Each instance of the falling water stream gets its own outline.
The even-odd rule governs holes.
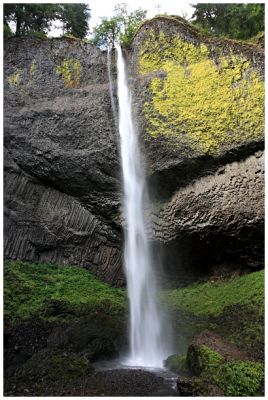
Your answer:
[[[146,232],[146,222],[144,211],[148,197],[144,168],[137,136],[133,121],[131,96],[127,82],[126,70],[121,48],[117,46],[117,53],[119,120],[119,126],[123,183],[123,207],[124,217],[126,221],[124,253],[124,262],[130,311],[130,349],[126,361],[127,365],[147,367],[163,367],[163,361],[169,354],[167,347],[163,318],[160,305],[157,299],[158,289],[155,276],[150,248]]]

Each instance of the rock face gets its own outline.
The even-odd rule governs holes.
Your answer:
[[[124,280],[121,267],[121,236],[120,227],[114,221],[118,209],[120,194],[120,170],[116,144],[117,136],[112,117],[106,67],[106,56],[92,46],[71,40],[59,39],[42,41],[34,39],[14,39],[6,41],[5,50],[5,147],[6,151],[5,170],[5,254],[6,258],[81,265],[94,271],[105,280],[120,286]]]
[[[185,257],[184,265],[202,269],[208,264],[236,262],[251,267],[262,266],[263,230],[263,51],[261,46],[204,38],[184,21],[173,17],[159,17],[145,23],[138,32],[126,56],[130,72],[135,113],[146,159],[153,204],[151,237],[157,248],[162,246],[167,266],[179,270],[178,257]],[[122,232],[120,222],[120,163],[117,144],[118,136],[113,116],[109,92],[106,55],[89,44],[69,39],[56,39],[48,40],[11,38],[5,44],[5,258],[79,265],[90,269],[103,279],[115,285],[125,284],[122,269]]]
[[[132,84],[138,121],[148,163],[148,172],[154,206],[151,237],[154,241],[163,242],[166,264],[185,264],[185,272],[189,273],[189,265],[193,264],[200,269],[209,264],[214,265],[232,261],[252,267],[261,267],[263,263],[264,176],[263,147],[264,123],[263,105],[263,49],[259,46],[218,39],[206,38],[179,17],[157,17],[143,24],[135,36],[129,56],[129,66],[133,75]]]

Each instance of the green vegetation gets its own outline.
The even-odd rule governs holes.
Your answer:
[[[200,346],[194,345],[196,344],[191,344],[188,349],[187,354],[187,363],[191,372],[198,377],[202,374],[208,374],[212,373],[217,366],[224,361],[224,358],[217,352],[213,350],[209,347],[204,345]]]
[[[78,3],[60,4],[61,10],[61,19],[63,23],[63,27],[64,31],[77,38],[85,38],[88,32],[88,23],[90,16],[90,9],[88,4]]]
[[[208,382],[218,386],[224,393],[227,396],[252,396],[261,395],[264,378],[264,371],[263,364],[257,362],[237,360],[226,362],[223,356],[218,353],[207,346],[201,346],[191,345],[188,350],[187,355],[187,363],[191,372],[196,376],[200,377],[201,381]]]
[[[216,372],[212,376],[212,381],[220,387],[224,392],[226,396],[256,396],[261,395],[261,390],[264,383],[264,366],[260,363],[254,362],[236,361],[221,364]]]
[[[123,3],[117,5],[114,10],[115,16],[111,18],[102,18],[102,22],[97,26],[93,30],[93,35],[91,41],[91,43],[99,47],[104,48],[111,48],[115,46],[115,43],[119,42],[122,46],[126,47],[129,46],[137,30],[146,17],[147,11],[143,10],[140,8],[130,13],[127,8],[127,4]]]
[[[65,87],[72,88],[79,87],[81,75],[81,69],[82,69],[80,61],[75,59],[64,59],[62,63],[56,69],[56,73],[62,77],[64,81]]]
[[[204,3],[200,3],[193,6],[195,9],[192,19],[192,23],[201,28],[205,33],[237,39],[246,39],[254,36],[261,31],[264,31],[264,4],[244,4]]]
[[[264,301],[264,271],[260,271],[234,278],[227,281],[220,281],[216,282],[210,281],[203,283],[195,284],[185,288],[179,289],[175,289],[167,291],[164,296],[165,300],[170,307],[174,309],[179,308],[189,311],[197,315],[209,315],[216,316],[222,313],[226,307],[234,305],[242,305],[246,306],[250,309],[258,310],[259,313],[263,313]]]
[[[217,367],[219,364],[223,362],[224,358],[217,352],[211,349],[210,347],[206,346],[202,345],[204,346],[200,346],[199,350],[199,354],[202,366],[202,369],[205,371],[209,370],[209,369]]]
[[[157,37],[151,29],[143,44],[140,54],[140,73],[145,74],[160,71],[164,72],[165,78],[153,78],[150,85],[151,97],[144,105],[144,112],[148,125],[147,131],[152,137],[163,136],[170,138],[176,138],[178,146],[192,149],[193,153],[207,154],[215,156],[221,153],[222,149],[230,148],[238,144],[252,141],[263,137],[264,127],[264,84],[249,62],[245,57],[236,55],[229,49],[229,56],[218,54],[217,66],[209,56],[209,48],[203,44],[197,46],[178,37],[167,37],[161,32]]]
[[[13,321],[37,316],[44,319],[57,320],[55,319],[75,318],[80,315],[86,314],[91,311],[98,310],[113,314],[124,312],[126,305],[125,291],[121,289],[115,289],[100,281],[86,270],[76,267],[71,267],[43,264],[36,264],[24,262],[14,262],[6,261],[4,264],[4,315],[5,319]],[[55,315],[49,311],[56,305],[59,308],[62,315]]]
[[[164,365],[170,370],[175,373],[182,374],[188,374],[189,372],[188,365],[187,367],[186,355],[175,354],[170,356],[165,360]]]
[[[12,31],[7,23],[4,23],[3,28],[4,28],[3,32],[4,38],[5,39],[13,36],[13,32]]]
[[[176,335],[178,352],[185,353],[193,337],[199,334],[206,329],[218,334],[228,342],[233,344],[241,350],[244,351],[256,360],[263,360],[264,354],[264,271],[260,271],[222,281],[208,281],[204,283],[197,283],[184,288],[168,290],[163,293],[163,300],[172,313],[172,318]]]

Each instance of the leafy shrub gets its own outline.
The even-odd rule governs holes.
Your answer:
[[[261,388],[263,384],[264,378],[264,369],[262,363],[253,362],[237,361],[233,361],[220,365],[215,374],[212,378],[214,382],[222,389],[227,396],[253,396],[260,395]]]

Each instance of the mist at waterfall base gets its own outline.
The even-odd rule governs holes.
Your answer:
[[[165,359],[172,353],[172,343],[167,315],[163,310],[158,297],[160,289],[156,277],[156,271],[146,231],[146,225],[149,224],[148,214],[145,218],[145,209],[148,209],[149,203],[144,164],[140,150],[137,133],[133,119],[131,96],[128,86],[125,64],[121,48],[117,45],[117,86],[119,109],[119,123],[120,145],[123,185],[123,211],[126,222],[124,249],[124,265],[127,282],[130,315],[129,322],[129,352],[125,358],[124,364],[131,366],[162,368]]]

